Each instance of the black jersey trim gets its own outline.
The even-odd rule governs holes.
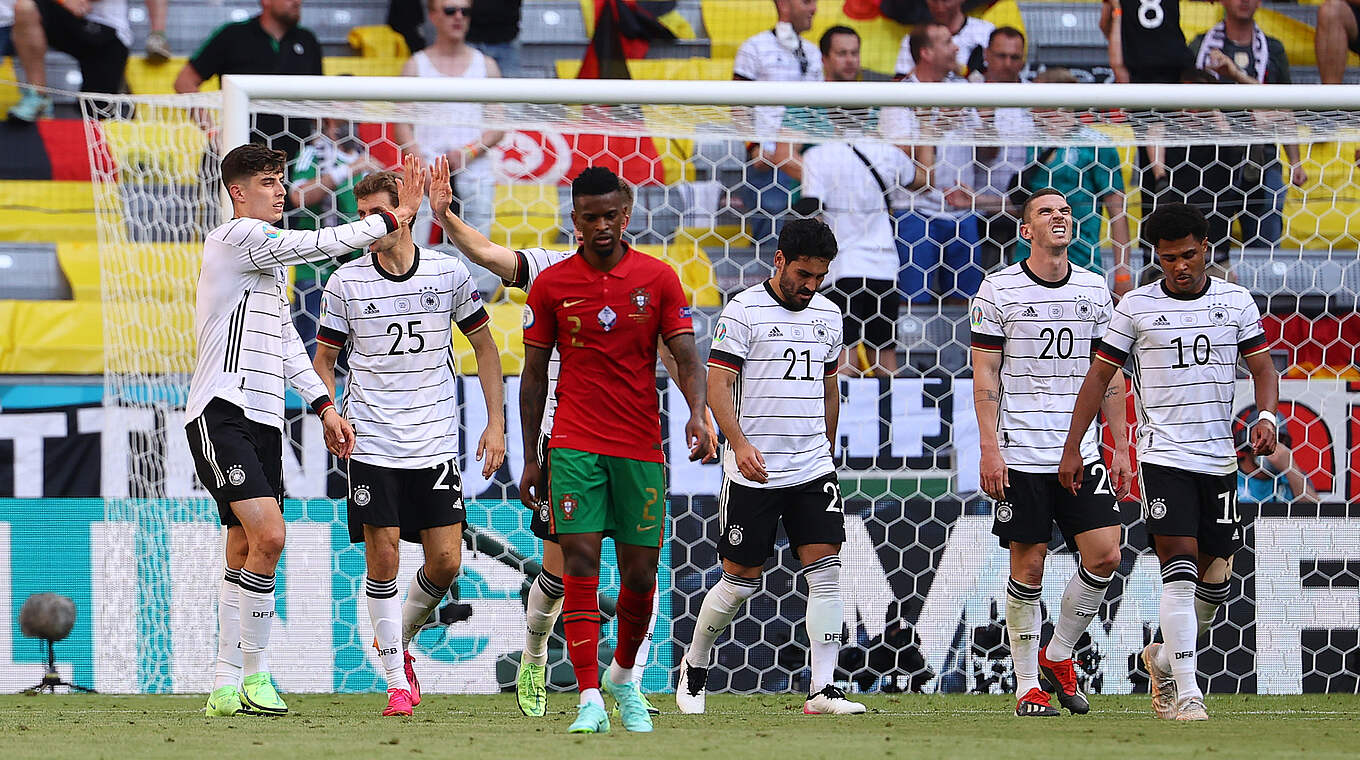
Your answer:
[[[234,310],[230,319],[227,341],[224,358],[224,372],[239,372],[240,353],[246,314],[251,291],[248,289],[243,292],[243,296]]]
[[[1205,284],[1198,292],[1191,294],[1180,294],[1172,292],[1167,286],[1164,278],[1158,285],[1164,295],[1175,300],[1182,301],[1193,301],[1198,299],[1205,295],[1211,287],[1214,278],[1211,276],[1206,276]]]
[[[416,245],[413,261],[409,269],[404,273],[399,275],[393,274],[385,270],[380,264],[378,254],[372,254],[372,264],[374,269],[384,278],[393,282],[404,282],[410,279],[416,272],[420,264],[420,247]]]
[[[1060,280],[1054,281],[1049,281],[1040,277],[1031,270],[1028,265],[1028,259],[1020,261],[1020,268],[1032,282],[1043,287],[1056,289],[1064,286],[1070,281],[1073,270],[1069,261],[1067,271]]]
[[[348,334],[327,326],[321,325],[318,329],[316,339],[336,348],[343,348],[348,337]]]

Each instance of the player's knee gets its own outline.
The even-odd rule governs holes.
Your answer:
[[[426,557],[425,566],[426,576],[434,583],[441,587],[446,587],[450,585],[460,572],[461,566],[460,557],[452,551],[436,553]]]
[[[249,547],[249,555],[273,562],[277,562],[281,555],[285,544],[286,530],[281,522],[277,527],[273,526],[260,530],[250,538]]]
[[[1108,577],[1116,571],[1121,561],[1121,552],[1117,546],[1095,554],[1089,557],[1083,556],[1083,564],[1090,573],[1100,577]]]
[[[621,584],[631,591],[638,593],[646,593],[652,590],[656,585],[656,568],[636,567],[621,568]]]
[[[1318,28],[1322,29],[1332,25],[1337,25],[1344,29],[1344,24],[1351,13],[1349,5],[1343,0],[1326,0],[1318,9]]]

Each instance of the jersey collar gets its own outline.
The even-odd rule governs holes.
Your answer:
[[[787,303],[775,289],[770,284],[770,280],[763,281],[763,286],[768,295],[779,305],[787,310],[796,312],[804,310],[807,307],[800,307]]]
[[[631,246],[623,242],[624,252],[617,264],[610,271],[601,271],[593,266],[582,256],[583,246],[578,246],[577,254],[569,260],[577,262],[582,269],[588,273],[588,277],[593,280],[609,277],[620,278],[626,277],[631,271],[634,265],[635,251]]]
[[[377,252],[371,253],[373,267],[381,276],[390,281],[395,282],[404,282],[408,280],[412,277],[419,267],[421,250],[419,246],[416,246],[412,263],[408,271],[399,275],[390,273],[381,266]]]
[[[1059,281],[1048,281],[1036,275],[1028,266],[1028,259],[1020,261],[1020,266],[1023,272],[1035,283],[1044,287],[1053,288],[1060,288],[1068,283],[1072,274],[1072,266],[1069,260],[1066,274]]]
[[[1164,278],[1159,284],[1161,289],[1164,294],[1172,299],[1184,301],[1191,301],[1196,300],[1206,294],[1212,285],[1213,275],[1207,275],[1204,286],[1199,292],[1191,294],[1181,294],[1175,293],[1168,289]]]

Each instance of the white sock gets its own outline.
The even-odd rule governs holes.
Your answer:
[[[633,679],[641,690],[642,685],[654,636],[653,636],[659,614],[660,593],[653,593],[653,601],[652,614],[646,634],[640,643],[636,654],[635,665],[633,669]]]
[[[712,649],[716,640],[729,625],[742,604],[759,590],[761,582],[759,578],[746,578],[723,572],[717,584],[705,594],[697,618],[691,643],[684,657],[690,666],[702,668],[709,667]]]
[[[1042,587],[1023,584],[1013,578],[1008,578],[1006,599],[1006,625],[1016,681],[1016,695],[1022,696],[1038,686],[1038,653],[1042,628],[1042,618],[1040,606]]]
[[[601,692],[596,688],[584,689],[580,694],[579,704],[593,703],[603,708],[604,704]]]
[[[1066,587],[1062,597],[1059,617],[1055,624],[1054,633],[1047,646],[1046,655],[1049,660],[1055,662],[1070,659],[1077,642],[1097,613],[1113,576],[1103,577],[1097,576],[1079,565]]]
[[[634,671],[639,669],[635,667],[625,668],[621,667],[615,659],[611,659],[610,664],[607,669],[607,678],[613,683],[619,685],[625,684],[633,680]]]
[[[448,587],[440,588],[427,578],[423,566],[417,572],[408,590],[406,599],[401,610],[401,646],[403,650],[408,649],[410,642],[448,591]]]
[[[1227,602],[1230,591],[1230,581],[1225,580],[1217,583],[1199,582],[1196,588],[1194,605],[1197,619],[1197,636],[1203,636],[1211,627],[1220,607]]]
[[[243,674],[247,676],[268,670],[266,652],[275,615],[275,575],[259,575],[243,569],[239,578],[240,617],[240,646],[242,653]]]
[[[219,591],[218,614],[218,652],[214,676],[213,689],[229,686],[240,686],[243,668],[242,653],[239,643],[241,631],[239,570],[227,567]]]
[[[840,593],[841,560],[836,554],[815,561],[804,568],[803,574],[808,586],[808,599],[805,623],[811,649],[811,680],[809,694],[816,694],[833,681],[840,647],[843,639],[843,604]]]
[[[526,602],[526,638],[522,657],[525,662],[542,666],[546,664],[548,643],[552,631],[561,612],[565,593],[562,579],[542,570],[531,585]]]
[[[368,577],[365,581],[367,605],[374,633],[374,642],[386,679],[388,689],[403,689],[408,691],[412,688],[405,675],[403,649],[400,645],[402,606],[397,596],[398,588],[395,579],[380,581]]]
[[[1162,568],[1162,590],[1160,602],[1160,623],[1170,669],[1176,681],[1178,698],[1181,702],[1192,697],[1203,697],[1196,679],[1196,655],[1197,621],[1194,604],[1197,570],[1195,559],[1187,554],[1171,558]]]

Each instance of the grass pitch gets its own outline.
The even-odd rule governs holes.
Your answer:
[[[768,756],[856,760],[885,757],[965,758],[1128,757],[1168,758],[1356,758],[1360,744],[1360,696],[1322,695],[1279,697],[1243,695],[1208,697],[1209,723],[1185,724],[1160,721],[1151,716],[1146,696],[1092,696],[1092,714],[1048,719],[1014,718],[1012,698],[985,696],[866,696],[867,716],[802,716],[799,695],[746,696],[709,695],[707,716],[679,715],[669,695],[657,694],[653,701],[664,710],[652,735],[629,735],[615,722],[615,730],[604,736],[572,736],[565,733],[575,711],[574,695],[551,695],[545,719],[521,717],[511,696],[428,696],[411,719],[380,718],[386,695],[286,695],[293,712],[285,718],[206,719],[201,712],[205,697],[131,696],[0,696],[0,758],[7,760],[205,758],[312,760],[335,758],[471,758],[571,760],[578,758],[755,758]]]

